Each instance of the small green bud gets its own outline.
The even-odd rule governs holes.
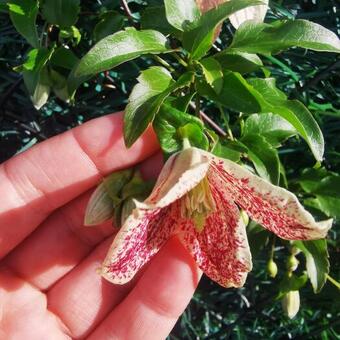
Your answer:
[[[291,254],[296,255],[297,255],[302,251],[300,249],[294,246],[291,248]]]
[[[267,271],[270,277],[275,278],[277,274],[278,270],[278,268],[276,264],[273,260],[274,259],[270,259],[267,264]]]
[[[291,319],[295,317],[299,310],[300,306],[300,300],[299,291],[297,290],[295,291],[291,291],[286,294],[283,298],[281,302],[282,302],[282,308],[285,314]]]
[[[240,216],[242,219],[246,227],[249,223],[249,218],[245,211],[244,210],[240,210]]]
[[[112,200],[105,187],[104,183],[101,183],[96,189],[91,196],[86,209],[84,221],[84,225],[87,226],[97,225],[106,221],[113,217],[114,210],[114,206]]]
[[[294,255],[290,255],[288,258],[287,263],[287,270],[291,272],[294,272],[297,268],[299,264],[299,262],[295,256]]]

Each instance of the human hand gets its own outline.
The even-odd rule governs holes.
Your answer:
[[[115,229],[109,224],[91,228],[83,226],[84,211],[93,187],[98,183],[101,177],[115,170],[128,167],[144,160],[143,171],[150,176],[157,171],[157,156],[145,160],[157,151],[157,142],[152,130],[148,130],[134,146],[127,150],[124,145],[122,135],[122,113],[93,120],[79,127],[48,140],[2,164],[0,170],[0,339],[21,340],[86,338],[91,339],[149,339],[165,339],[192,296],[200,275],[192,259],[177,239],[171,239],[168,243],[138,277],[130,283],[122,286],[114,285],[106,281],[96,273],[111,243]]]

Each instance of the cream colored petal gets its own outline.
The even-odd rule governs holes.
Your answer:
[[[129,281],[134,277],[138,270],[144,266],[159,250],[162,246],[169,238],[175,230],[176,226],[178,211],[175,213],[176,205],[162,209],[143,209],[143,205],[136,203],[137,207],[127,219],[118,233],[115,238],[103,263],[101,270],[101,275],[109,281],[115,284],[123,284]]]
[[[238,11],[229,17],[231,23],[236,29],[244,22],[248,20],[251,20],[257,22],[263,22],[268,9],[268,4],[269,0],[262,0],[262,2],[267,3],[264,5],[251,6],[239,11]]]
[[[171,156],[164,166],[153,190],[149,197],[143,202],[151,208],[164,208],[183,196],[197,185],[205,176],[209,168],[211,159],[210,154],[202,152],[200,149],[194,148],[188,148]]]
[[[183,221],[179,229],[183,230],[179,236],[183,244],[192,255],[199,266],[207,276],[224,287],[239,287],[243,286],[248,273],[252,268],[251,255],[248,243],[244,221],[239,212],[237,207],[229,196],[224,190],[223,186],[220,186],[220,182],[216,182],[209,176],[209,182],[211,191],[215,201],[216,211],[208,216],[205,221],[203,229],[199,232],[191,220]]]
[[[252,219],[259,223],[282,238],[292,240],[298,240],[317,239],[324,238],[332,224],[332,220],[316,222],[313,217],[299,202],[296,196],[290,192],[280,187],[275,186],[259,177],[232,161],[216,158],[212,163],[210,171],[221,183],[238,206],[246,211]]]

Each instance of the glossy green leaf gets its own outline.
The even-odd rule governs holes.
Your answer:
[[[53,54],[51,58],[51,64],[68,70],[72,70],[73,68],[79,61],[78,57],[69,49],[62,46],[58,48],[57,48]]]
[[[306,172],[304,172],[299,182],[304,191],[314,196],[313,198],[309,198],[305,200],[305,204],[313,207],[321,211],[326,215],[330,217],[340,218],[340,199],[339,195],[340,189],[340,175],[323,169],[311,169]]]
[[[242,52],[225,50],[225,51],[219,53],[213,56],[220,64],[223,70],[229,70],[243,74],[252,72],[258,69],[263,66],[261,59],[255,54],[253,54]]]
[[[38,0],[8,0],[9,14],[12,22],[17,31],[27,40],[29,44],[36,48],[40,47],[39,46],[39,41],[37,33],[36,24],[36,20],[38,12]]]
[[[274,147],[279,147],[283,141],[297,133],[296,129],[292,126],[289,122],[278,115],[270,113],[263,113],[261,114],[253,114],[247,118],[244,125],[243,134],[245,136],[255,134],[265,137],[266,141],[270,143]]]
[[[257,0],[231,0],[216,7],[204,13],[197,22],[194,29],[183,33],[183,45],[186,50],[190,52],[192,60],[198,60],[206,54],[211,47],[213,43],[215,30],[219,24],[220,24],[232,14],[242,9],[252,5],[262,4],[262,2]]]
[[[78,16],[80,9],[80,0],[43,0],[41,8],[43,16],[48,23],[57,25],[63,28],[73,26],[77,22]]]
[[[244,148],[244,150],[240,150],[237,145],[235,145],[231,142],[223,140],[224,141],[219,140],[216,144],[211,152],[215,155],[222,158],[228,159],[232,161],[237,162],[240,160],[241,154],[243,152],[247,152],[247,148]]]
[[[262,99],[259,93],[253,89],[241,75],[241,74],[234,72],[225,72],[223,79],[223,84],[219,94],[218,94],[205,82],[201,82],[197,83],[197,89],[200,94],[201,95],[208,98],[213,101],[221,104],[229,108],[240,112],[251,113],[261,112],[261,103]]]
[[[175,97],[170,97],[166,100],[169,102],[171,102],[171,106],[180,111],[185,112],[186,112],[188,108],[190,103],[195,95],[195,92],[181,96]]]
[[[288,121],[298,132],[305,140],[308,144],[316,160],[321,161],[323,157],[324,149],[324,141],[322,133],[317,123],[312,115],[306,107],[301,102],[294,100],[287,100],[283,92],[276,88],[274,79],[270,78],[264,79],[254,78],[252,79],[248,79],[248,84],[252,86],[262,98],[262,112],[271,112],[279,115]]]
[[[278,154],[276,149],[269,143],[266,140],[262,135],[256,134],[249,134],[241,138],[241,142],[248,148],[248,155],[254,166],[257,172],[261,177],[274,184],[278,185],[279,181],[280,167]]]
[[[104,14],[101,18],[101,19],[97,24],[94,29],[93,34],[95,41],[98,41],[102,39],[111,34],[115,33],[123,28],[124,24],[124,16],[115,11],[109,11]]]
[[[200,12],[196,4],[195,0],[164,0],[166,15],[167,20],[172,26],[181,31],[188,31],[191,27],[195,26],[200,18]]]
[[[212,87],[217,94],[219,94],[222,88],[223,84],[223,74],[221,66],[217,60],[211,57],[210,58],[206,58],[201,60],[200,63],[201,66],[207,83]]]
[[[158,31],[164,34],[168,34],[173,33],[177,31],[178,32],[174,27],[169,24],[166,18],[165,8],[164,4],[159,6],[149,6],[144,9],[141,14],[141,27],[143,30],[150,29]]]
[[[340,41],[336,34],[320,25],[306,20],[293,20],[277,21],[271,24],[257,23],[249,21],[244,23],[236,32],[232,43],[229,49],[251,53],[274,54],[294,46],[318,51],[335,52],[340,53]]]
[[[110,69],[144,54],[155,54],[169,51],[167,45],[166,37],[159,32],[150,30],[138,31],[133,28],[128,28],[124,31],[121,31],[106,37],[97,43],[80,61],[75,67],[72,72],[69,79],[69,86],[72,93],[83,81],[88,79],[97,73]]]
[[[180,88],[187,86],[191,83],[193,77],[193,73],[185,73],[175,82],[168,71],[164,68],[155,66],[150,68],[147,70],[142,72],[138,79],[139,83],[135,86],[130,95],[128,104],[125,111],[124,122],[124,137],[126,146],[130,147],[145,130],[150,122],[153,120],[158,111],[160,106],[167,97],[174,91]]]
[[[326,281],[330,266],[328,258],[327,242],[323,239],[324,240],[302,241],[295,241],[294,245],[301,249],[304,254],[306,258],[306,263],[307,273],[313,288],[315,294],[316,293],[320,292]]]
[[[204,149],[208,148],[208,141],[203,131],[204,127],[202,121],[196,117],[178,110],[168,104],[163,104],[153,123],[153,127],[156,133],[162,149],[166,156],[167,157],[176,152],[180,151],[183,147],[183,133],[185,133],[192,146],[195,146]]]

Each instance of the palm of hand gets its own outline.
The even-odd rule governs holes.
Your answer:
[[[49,140],[0,166],[0,192],[2,199],[0,209],[0,339],[76,339],[80,338],[99,339],[161,339],[165,338],[190,299],[198,280],[199,274],[193,261],[176,239],[171,240],[144,271],[132,282],[123,286],[114,286],[95,273],[105,255],[112,240],[114,230],[110,224],[94,228],[83,228],[84,212],[91,190],[101,176],[115,169],[130,166],[155,152],[158,147],[152,131],[148,131],[134,147],[128,150],[124,148],[121,133],[121,113],[92,121],[74,130]],[[144,162],[144,170],[149,173],[155,166],[155,158]]]

